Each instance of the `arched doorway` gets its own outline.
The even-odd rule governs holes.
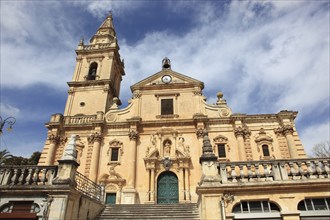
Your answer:
[[[179,199],[178,190],[178,179],[176,175],[172,172],[167,171],[169,172],[164,172],[160,174],[157,180],[157,203],[178,203],[178,197]]]

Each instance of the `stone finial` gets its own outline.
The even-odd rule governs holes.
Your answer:
[[[76,161],[77,159],[76,145],[75,141],[76,143],[76,138],[77,136],[73,134],[74,135],[71,135],[68,145],[65,148],[64,153],[61,159],[62,160],[69,160]]]
[[[217,159],[217,158],[213,152],[213,148],[210,142],[210,140],[208,136],[209,135],[205,135],[203,138],[202,155],[200,158],[200,163],[204,161],[216,161]]]
[[[226,100],[224,99],[223,98],[223,93],[222,92],[218,92],[217,95],[217,97],[218,99],[216,104],[219,105],[226,104]]]

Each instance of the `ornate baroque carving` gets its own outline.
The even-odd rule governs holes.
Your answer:
[[[60,136],[58,135],[50,134],[47,139],[52,143],[59,144],[59,143],[64,144],[65,144],[66,140],[67,142],[67,137]]]
[[[276,129],[275,128],[275,133],[279,136],[283,135],[285,136],[289,134],[291,134],[292,135],[294,131],[292,126],[290,125],[284,125],[280,127]]]
[[[240,127],[238,127],[234,129],[234,133],[236,137],[241,136],[244,138],[249,138],[251,134],[251,133],[247,127],[243,127],[243,128],[239,126]]]
[[[129,137],[132,142],[132,140],[136,141],[139,137],[139,132],[135,130],[131,130],[128,134]]]
[[[141,93],[140,90],[136,90],[133,92],[132,99],[136,99],[141,97]]]
[[[202,91],[200,87],[196,87],[195,89],[194,87],[194,93],[193,91],[194,95],[202,95]]]
[[[103,137],[102,136],[102,135],[97,132],[96,132],[92,134],[87,138],[89,144],[93,144],[95,142],[99,142],[99,143],[101,142]]]
[[[209,133],[205,130],[207,129],[199,128],[197,129],[196,130],[196,134],[198,139],[201,138],[202,138]]]

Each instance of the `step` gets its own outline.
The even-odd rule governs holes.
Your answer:
[[[139,204],[107,205],[103,211],[98,215],[97,219],[101,220],[114,219],[118,220],[121,219],[139,219],[143,220],[154,219],[188,219],[195,220],[200,219],[199,212],[197,208],[197,204],[190,203],[188,204]]]

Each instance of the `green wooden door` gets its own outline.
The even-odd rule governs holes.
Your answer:
[[[106,204],[116,204],[116,193],[107,193],[106,196]]]
[[[158,177],[157,186],[157,203],[178,203],[178,179],[176,175],[174,173],[170,172],[164,172]]]

